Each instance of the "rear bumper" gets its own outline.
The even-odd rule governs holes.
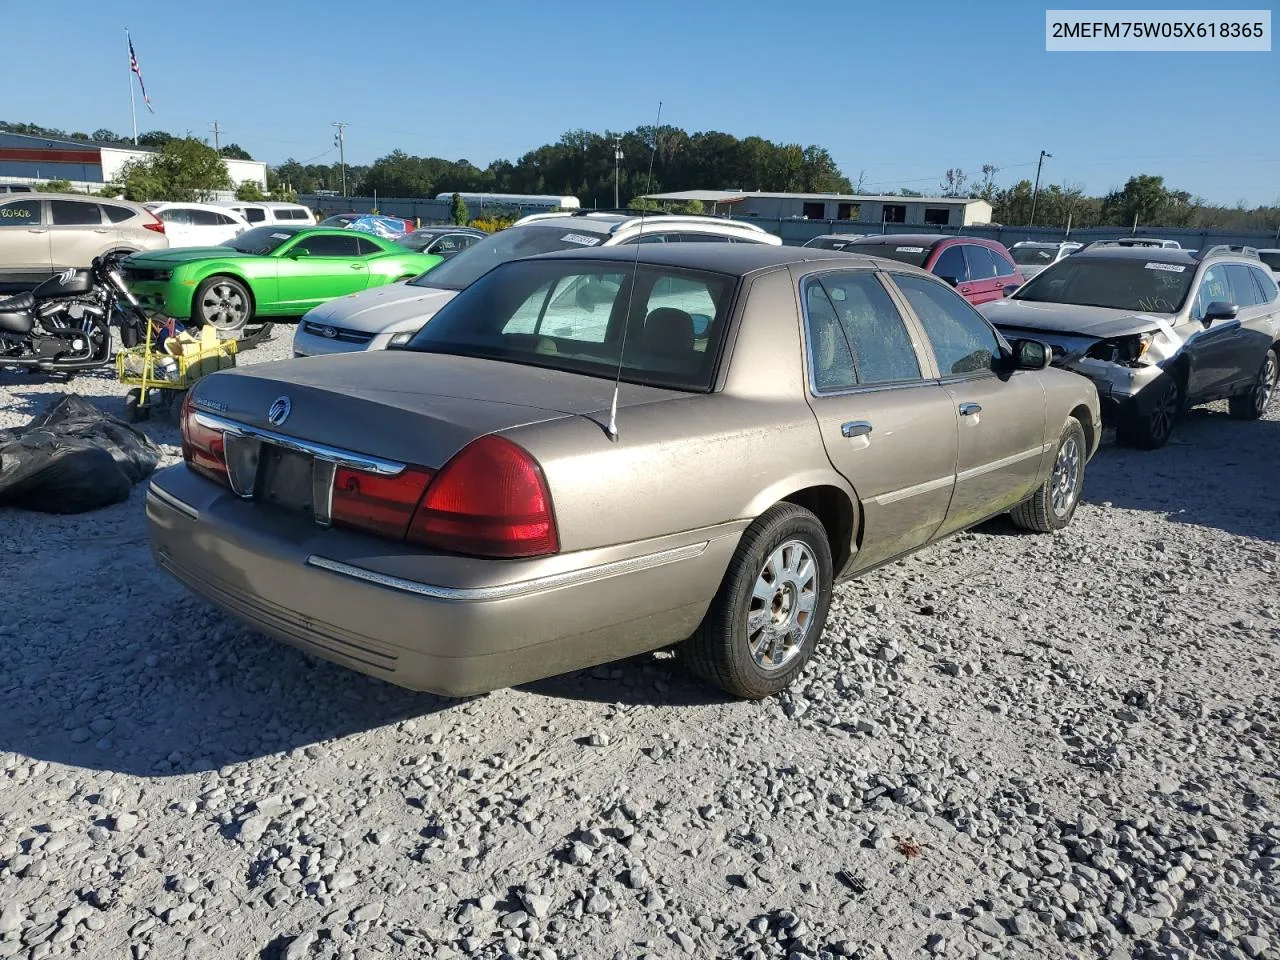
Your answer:
[[[156,474],[146,497],[151,546],[158,564],[199,595],[269,636],[350,668],[413,689],[451,696],[472,695],[660,648],[688,637],[704,616],[746,522],[643,542],[528,561],[493,561],[418,552],[404,546],[314,525],[309,520],[280,514],[241,500],[179,465]]]

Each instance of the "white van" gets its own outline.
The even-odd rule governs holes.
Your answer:
[[[228,201],[219,204],[238,213],[252,226],[279,224],[314,225],[316,221],[313,212],[308,208],[300,204],[281,202],[254,202]]]

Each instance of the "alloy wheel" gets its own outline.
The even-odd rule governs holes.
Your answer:
[[[801,652],[808,637],[819,600],[819,567],[808,545],[800,540],[788,540],[770,553],[754,585],[747,617],[746,638],[753,660],[760,669],[770,673],[783,669]]]
[[[1269,352],[1261,370],[1254,391],[1254,400],[1255,410],[1259,416],[1265,411],[1272,398],[1280,372],[1274,352]]]
[[[244,324],[248,311],[248,306],[244,296],[238,288],[224,282],[215,284],[207,289],[201,300],[203,317],[216,328],[230,330],[237,329]]]
[[[1058,452],[1051,480],[1051,504],[1055,515],[1060,518],[1068,514],[1079,494],[1081,475],[1081,451],[1075,436],[1068,436]]]
[[[1153,439],[1162,440],[1171,433],[1178,411],[1179,392],[1176,383],[1169,381],[1164,390],[1154,403],[1148,415],[1149,419],[1149,433]]]

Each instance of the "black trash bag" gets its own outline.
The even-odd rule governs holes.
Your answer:
[[[83,513],[128,499],[132,485],[151,475],[158,463],[162,452],[148,437],[74,394],[56,400],[25,427],[0,430],[0,504],[53,513]]]

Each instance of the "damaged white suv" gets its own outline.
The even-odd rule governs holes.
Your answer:
[[[1052,345],[1054,363],[1086,376],[1097,385],[1105,419],[1116,426],[1119,441],[1149,450],[1167,442],[1179,414],[1192,405],[1227,398],[1231,415],[1245,420],[1261,417],[1273,395],[1280,372],[1280,290],[1253,248],[1216,246],[1200,252],[1101,244],[1088,247],[1046,269],[1009,298],[980,305],[978,309],[1007,337],[1039,339]]]

